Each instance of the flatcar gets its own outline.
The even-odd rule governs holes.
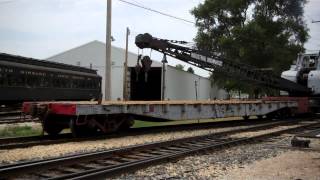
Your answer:
[[[21,103],[25,101],[49,101],[56,100],[54,101],[75,100],[86,100],[97,99],[101,97],[101,77],[97,74],[96,70],[70,65],[48,61],[40,60],[7,54],[0,53],[0,105],[7,105]]]

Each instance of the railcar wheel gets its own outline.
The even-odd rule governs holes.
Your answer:
[[[262,115],[258,115],[257,118],[259,119],[263,119],[264,116]]]
[[[84,128],[80,127],[81,126],[76,125],[76,120],[75,118],[71,118],[69,125],[70,129],[71,132],[73,137],[78,137],[83,136],[84,132]]]
[[[50,115],[47,115],[43,120],[42,122],[43,130],[51,136],[57,136],[63,129],[63,127],[58,125],[59,124],[54,123],[54,117]]]
[[[121,125],[120,125],[118,129],[121,131],[125,131],[126,130],[133,126],[134,122],[134,118],[131,116],[126,116],[125,115],[124,120]]]
[[[54,127],[50,126],[52,127],[48,127],[44,129],[46,133],[47,132],[50,136],[56,136],[64,129],[60,127]]]
[[[71,120],[69,122],[69,127],[71,131],[73,137],[83,137],[95,135],[97,133],[97,129],[93,127],[90,127],[90,124],[87,123],[82,125],[77,125],[76,122],[76,118],[71,118]]]
[[[266,118],[272,120],[276,117],[275,116],[273,113],[270,113],[266,115]]]
[[[243,120],[248,120],[250,116],[243,116]]]

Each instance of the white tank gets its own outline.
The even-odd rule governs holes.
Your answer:
[[[281,77],[283,78],[291,81],[297,83],[299,74],[300,71],[300,76],[307,76],[307,87],[311,89],[313,95],[320,95],[320,63],[319,54],[299,54],[297,59],[295,65],[291,65],[291,66],[290,70],[289,70],[282,72]],[[300,77],[300,79],[302,78],[304,77]],[[307,71],[310,70],[310,72]]]
[[[288,80],[296,83],[297,81],[297,77],[298,71],[293,68],[292,67],[296,65],[292,65],[292,66],[291,69],[286,71],[282,72],[281,77]]]
[[[319,95],[320,93],[320,71],[318,70],[313,70],[315,71],[310,71],[308,75],[308,89],[309,87],[312,91],[312,94],[315,95]]]
[[[290,70],[285,71],[281,73],[281,78],[283,78],[296,83],[297,81],[297,77],[298,71],[295,70],[295,65],[292,65],[290,69]],[[282,96],[287,96],[290,94],[286,91],[282,91],[281,89],[280,94]]]

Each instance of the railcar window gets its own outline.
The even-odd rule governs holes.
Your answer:
[[[24,75],[20,74],[21,83],[21,87],[24,87],[26,83],[26,77]]]
[[[65,87],[67,88],[71,88],[71,84],[72,85],[70,80],[68,79],[69,78],[65,79]]]
[[[81,90],[82,86],[82,80],[78,80],[77,83],[78,81],[78,88],[80,88]]]
[[[7,84],[8,86],[12,86],[12,75],[8,74],[7,75]]]
[[[62,83],[62,87],[64,88],[68,88],[69,84],[67,79],[66,78],[62,78],[64,79],[61,79]]]
[[[40,82],[39,86],[42,87],[48,87],[48,82],[45,78],[41,77],[43,78],[40,78]]]
[[[4,79],[3,74],[0,74],[0,86],[3,86],[4,84]]]
[[[93,88],[93,84],[92,81],[88,81],[87,83],[87,87],[88,89],[92,89]]]
[[[39,86],[39,79],[35,74],[32,78],[32,87],[34,87],[34,88]]]
[[[4,75],[4,86],[8,86],[8,77],[7,76],[9,75],[5,74]]]
[[[33,85],[33,81],[31,76],[27,76],[26,79],[26,87],[31,88]]]
[[[87,80],[86,81],[86,87],[87,89],[91,89],[92,86],[91,81]]]
[[[15,86],[19,86],[19,87],[23,86],[23,80],[19,74],[14,74],[13,79],[13,85]]]
[[[77,80],[74,79],[72,83],[72,88],[78,88],[78,84]]]
[[[39,79],[36,75],[35,73],[32,78],[33,79],[32,83],[32,87],[35,88],[35,87],[39,87]]]
[[[97,81],[95,80],[90,81],[92,82],[92,89],[96,89],[97,87]]]

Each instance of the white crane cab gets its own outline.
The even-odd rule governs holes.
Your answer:
[[[320,51],[319,54],[299,54],[297,59],[294,63],[289,70],[282,72],[281,77],[283,78],[291,81],[305,86],[311,89],[312,93],[312,95],[320,95],[320,55]]]

